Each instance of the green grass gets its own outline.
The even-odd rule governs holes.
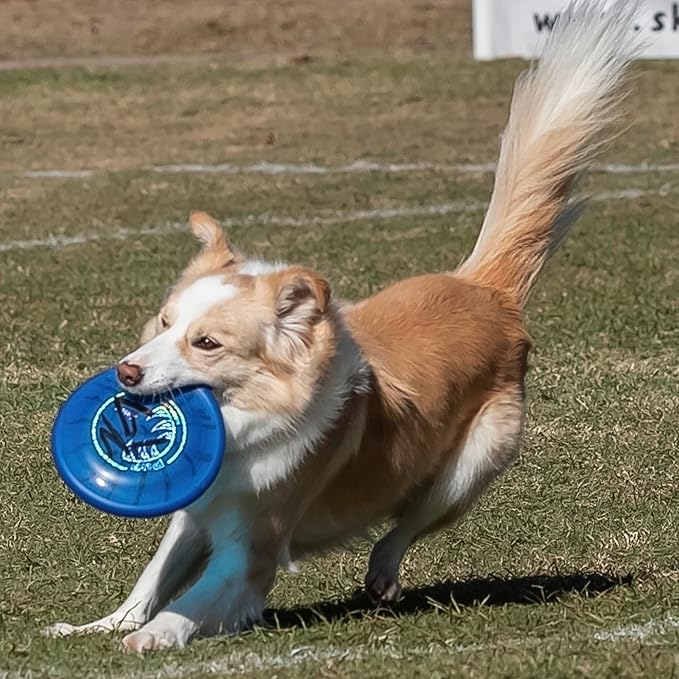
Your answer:
[[[116,635],[48,641],[38,634],[43,625],[60,620],[82,623],[116,607],[157,545],[165,521],[119,521],[76,502],[57,478],[49,456],[49,431],[57,406],[79,381],[132,349],[141,325],[196,246],[181,230],[59,248],[14,249],[0,254],[0,341],[4,368],[0,386],[0,676],[64,677],[207,676],[225,672],[255,677],[330,676],[523,677],[671,677],[679,665],[678,395],[676,175],[593,175],[585,186],[592,193],[631,187],[648,190],[648,197],[593,202],[561,252],[549,266],[528,308],[528,326],[536,344],[528,384],[530,406],[521,458],[459,526],[417,544],[403,563],[406,600],[392,611],[375,611],[360,592],[369,546],[318,557],[304,564],[301,575],[282,574],[272,594],[268,625],[236,638],[201,640],[187,648],[140,658],[120,654]],[[184,221],[190,209],[208,209],[220,217],[337,215],[359,210],[487,199],[491,177],[440,172],[290,177],[156,175],[139,169],[170,157],[178,162],[202,162],[181,134],[175,140],[162,123],[177,111],[135,123],[144,135],[140,153],[123,134],[121,157],[132,169],[81,180],[26,180],[11,174],[16,170],[50,166],[64,158],[66,142],[79,134],[67,103],[80,91],[95,99],[83,129],[73,166],[108,166],[116,110],[111,101],[134,102],[142,82],[149,82],[151,101],[167,101],[176,84],[188,100],[209,91],[221,74],[195,68],[161,93],[165,67],[92,78],[78,72],[57,76],[23,74],[0,90],[5,113],[31,101],[31,78],[45,101],[54,102],[53,139],[25,147],[5,165],[0,243],[64,233],[106,235],[108,230]],[[395,160],[490,160],[515,64],[477,66],[461,61],[457,92],[434,83],[451,76],[445,62],[394,64],[384,61],[232,76],[242,96],[272,91],[267,116],[299,121],[283,147],[270,150],[245,144],[240,159],[300,160],[313,156],[327,163],[368,155]],[[341,296],[357,299],[404,275],[454,267],[471,245],[483,215],[478,211],[440,216],[380,219],[312,227],[270,226],[264,217],[234,226],[231,237],[241,248],[261,256],[309,263],[327,274]],[[673,147],[660,148],[661,135],[674,140],[677,126],[643,137],[651,124],[640,120],[640,131],[619,141],[610,159],[663,160]],[[661,96],[649,119],[667,117],[664,67],[652,66],[639,87],[658,85]],[[386,130],[373,135],[397,96],[412,100]],[[462,113],[478,109],[478,120],[451,118],[451,99],[463,101]],[[408,126],[408,105],[425,114]],[[305,142],[303,115],[315,115]],[[232,160],[217,149],[206,160]],[[637,639],[628,629],[634,624],[647,632]]]

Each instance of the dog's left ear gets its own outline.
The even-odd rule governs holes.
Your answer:
[[[277,274],[274,310],[277,336],[294,352],[311,347],[314,327],[327,311],[331,298],[331,289],[329,283],[321,276],[315,272],[301,267],[294,267]]]

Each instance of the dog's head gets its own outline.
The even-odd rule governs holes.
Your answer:
[[[207,214],[199,212],[191,215],[190,222],[193,233],[202,243],[202,250],[190,263],[172,289],[157,315],[146,324],[142,336],[142,345],[122,359],[118,366],[118,378],[127,391],[139,394],[157,393],[188,385],[201,384],[214,388],[229,403],[238,408],[290,415],[300,412],[312,394],[314,386],[334,352],[335,332],[335,314],[329,285],[320,275],[306,268],[274,265],[246,259],[233,250],[220,226]]]

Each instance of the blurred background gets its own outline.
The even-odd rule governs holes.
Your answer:
[[[470,51],[470,2],[463,0],[372,0],[368,2],[349,0],[338,2],[331,0],[258,2],[254,0],[211,1],[151,0],[140,2],[132,0],[62,0],[4,0],[0,5],[0,23],[3,33],[0,57],[10,62],[45,58],[128,57],[187,55],[215,55],[240,61],[248,57],[263,64],[308,56],[334,55],[355,56],[362,53],[444,50],[464,54]]]

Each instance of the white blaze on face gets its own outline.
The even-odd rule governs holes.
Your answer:
[[[210,276],[199,279],[181,292],[175,304],[175,319],[170,327],[152,340],[125,357],[121,361],[140,366],[144,373],[142,381],[130,391],[143,394],[163,391],[195,383],[196,379],[192,372],[191,367],[179,349],[179,344],[184,338],[191,324],[208,313],[215,306],[237,296],[238,288],[230,284],[225,284],[221,276]]]

